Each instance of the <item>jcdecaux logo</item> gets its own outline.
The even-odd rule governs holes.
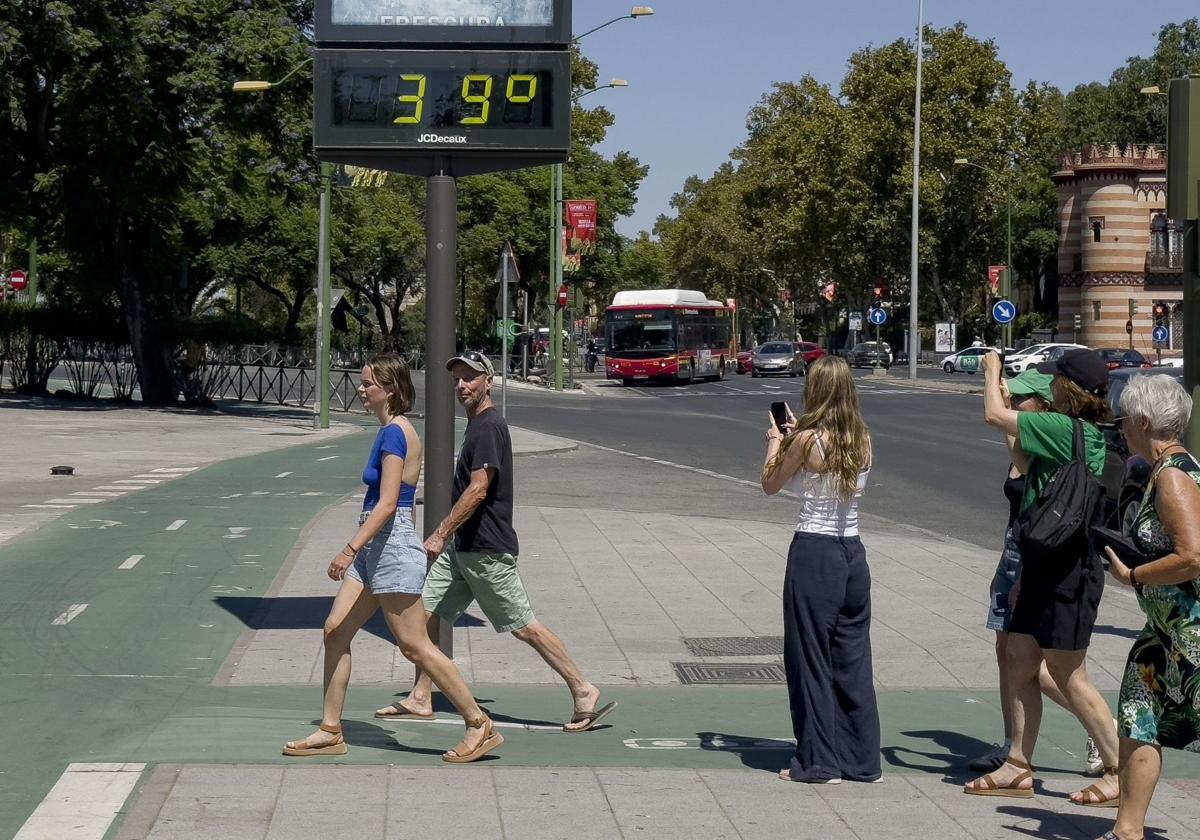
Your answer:
[[[425,143],[450,144],[467,144],[468,138],[464,135],[444,135],[428,133],[419,135],[418,142]]]

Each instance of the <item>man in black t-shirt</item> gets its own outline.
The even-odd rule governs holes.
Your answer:
[[[493,365],[485,355],[471,350],[445,363],[455,381],[455,394],[467,412],[468,424],[455,469],[451,510],[423,545],[433,559],[422,595],[429,618],[430,637],[436,639],[440,618],[453,624],[475,600],[498,633],[508,632],[532,646],[565,681],[572,694],[574,714],[563,730],[576,733],[589,730],[618,705],[614,702],[599,707],[600,690],[584,678],[559,637],[535,618],[516,566],[519,547],[513,524],[513,458],[510,431],[491,400]],[[421,673],[408,697],[375,712],[380,719],[432,719],[431,680]]]

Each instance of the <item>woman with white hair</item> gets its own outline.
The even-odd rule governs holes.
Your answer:
[[[1200,753],[1200,464],[1181,443],[1193,407],[1191,398],[1177,379],[1164,375],[1134,377],[1121,395],[1119,424],[1131,451],[1154,464],[1146,494],[1132,526],[1132,541],[1141,554],[1150,559],[1131,568],[1108,546],[1106,550],[1114,579],[1133,587],[1148,621],[1129,654],[1120,692],[1118,709],[1121,800],[1115,826],[1101,840],[1142,840],[1147,810],[1162,769],[1162,746]]]

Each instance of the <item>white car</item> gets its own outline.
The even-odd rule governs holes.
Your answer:
[[[1056,360],[1069,350],[1076,349],[1089,349],[1083,345],[1064,343],[1045,343],[1031,346],[1020,353],[1006,358],[1005,363],[1005,373],[1009,376],[1015,376],[1020,374],[1042,362]]]
[[[990,352],[999,352],[999,348],[976,346],[969,347],[945,357],[942,361],[942,368],[945,373],[965,372],[971,374],[978,372],[981,368],[982,356]]]

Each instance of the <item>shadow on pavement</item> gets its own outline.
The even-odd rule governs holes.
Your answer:
[[[1094,633],[1109,635],[1134,640],[1138,638],[1141,633],[1141,629],[1132,629],[1097,623],[1094,626]]]
[[[1055,840],[1091,840],[1099,838],[1112,829],[1117,809],[1105,809],[1105,816],[1086,814],[1087,809],[1079,808],[1069,814],[1062,814],[1034,807],[1022,807],[1006,805],[997,808],[997,813],[1022,822],[1036,823],[1036,827],[1026,827],[1022,825],[1008,825],[1002,827],[1018,835]],[[1145,840],[1167,840],[1168,836],[1163,830],[1147,826],[1144,835]]]
[[[736,755],[747,768],[775,773],[786,767],[795,748],[793,742],[775,739],[765,739],[757,736],[739,735],[709,731],[697,732],[701,750],[731,753]]]

